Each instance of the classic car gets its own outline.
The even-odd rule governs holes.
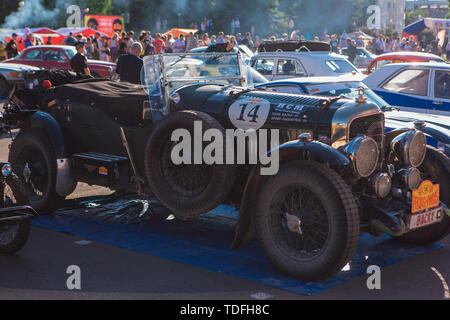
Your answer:
[[[361,231],[379,235],[386,233],[404,242],[427,243],[438,241],[448,234],[450,227],[450,160],[443,153],[426,145],[425,128],[419,124],[414,127],[384,132],[384,113],[361,93],[356,99],[280,93],[262,88],[247,88],[241,72],[241,59],[233,53],[205,53],[202,67],[197,64],[190,66],[182,62],[192,58],[188,53],[145,56],[141,86],[101,79],[89,79],[49,87],[49,80],[40,78],[38,86],[18,91],[4,112],[17,119],[15,127],[20,129],[10,148],[9,160],[15,172],[25,181],[31,205],[40,213],[49,213],[74,190],[78,181],[105,186],[115,190],[128,190],[155,197],[179,219],[191,220],[223,203],[240,209],[232,249],[248,245],[255,236],[270,261],[280,272],[303,280],[314,281],[326,278],[341,270],[352,257]],[[214,69],[221,75],[203,77],[198,71]],[[168,75],[185,68],[181,77]],[[229,68],[230,60],[236,63],[235,68]]]
[[[26,71],[36,71],[42,68],[18,64],[14,64],[10,63],[6,64],[4,63],[0,63],[0,96],[6,97],[9,95],[10,91],[14,84],[22,83],[24,79],[23,80],[23,76]]]
[[[385,65],[393,63],[419,62],[440,62],[445,63],[445,60],[438,56],[430,53],[420,52],[413,52],[404,51],[400,52],[394,52],[382,54],[374,58],[367,67],[367,70],[363,73],[370,74],[374,72]]]
[[[365,70],[377,56],[369,51],[363,47],[357,47],[357,54],[353,63],[357,68]],[[340,54],[344,56],[348,59],[347,50],[347,48],[344,48],[340,50]]]
[[[428,62],[426,63],[406,63],[390,64],[383,67],[365,78],[363,81],[367,86],[391,105],[399,106],[401,110],[408,110],[433,114],[450,115],[450,65],[442,63]]]
[[[41,46],[34,46],[26,48],[16,57],[8,60],[5,60],[4,63],[11,63],[27,65],[39,67],[47,69],[71,70],[70,61],[72,57],[76,54],[75,46],[57,45],[43,45]],[[112,78],[115,72],[116,64],[114,63],[98,60],[88,59],[88,66],[93,77]]]
[[[318,42],[301,41],[297,42],[290,41],[288,42],[269,41],[267,42],[262,42],[258,48],[258,53],[251,58],[251,66],[271,81],[287,78],[297,77],[330,76],[336,76],[344,74],[360,74],[357,68],[348,61],[344,56],[331,52],[329,44]]]
[[[398,107],[390,105],[366,86],[362,81],[363,77],[359,80],[355,80],[353,76],[346,75],[337,77],[317,77],[295,78],[284,80],[280,80],[257,85],[256,88],[267,88],[278,92],[289,93],[318,95],[332,97],[340,96],[342,95],[348,98],[357,98],[361,89],[365,91],[365,95],[369,102],[376,104],[385,114],[385,132],[406,127],[414,127],[415,122],[423,123],[427,128],[426,136],[427,144],[440,150],[450,157],[450,141],[448,138],[450,135],[450,117],[439,115],[426,114],[409,111],[400,111]]]

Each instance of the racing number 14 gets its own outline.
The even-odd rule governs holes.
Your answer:
[[[260,105],[256,105],[247,113],[247,117],[252,119],[249,121],[252,122],[258,122],[255,120],[259,117],[258,116],[257,114],[260,107]],[[241,105],[242,108],[240,114],[239,118],[235,119],[238,120],[243,121],[247,121],[247,119],[244,119],[244,114],[246,109],[248,105],[247,103]]]

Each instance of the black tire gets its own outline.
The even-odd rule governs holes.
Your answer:
[[[43,215],[51,213],[60,206],[65,197],[59,196],[56,192],[56,179],[57,169],[56,156],[52,147],[45,133],[38,129],[26,129],[21,131],[13,141],[9,155],[9,161],[13,169],[24,182],[25,180],[26,191],[30,204],[38,213]],[[29,180],[24,175],[24,170],[27,165],[31,172]]]
[[[10,93],[11,87],[5,79],[1,75],[0,77],[0,95],[5,96],[3,97],[8,97],[9,93]]]
[[[174,112],[157,125],[147,143],[145,153],[145,163],[146,177],[155,196],[168,208],[173,211],[175,216],[181,219],[192,219],[215,208],[225,200],[232,188],[235,176],[235,169],[233,165],[217,164],[209,165],[203,164],[199,165],[187,164],[175,165],[170,158],[170,152],[175,144],[170,140],[172,133],[175,129],[184,128],[193,134],[194,121],[202,121],[203,132],[208,129],[213,128],[220,130],[225,138],[225,129],[212,117],[202,112],[190,111],[185,111]]]
[[[422,174],[422,179],[431,179],[432,182],[440,184],[440,200],[450,209],[450,159],[445,155],[443,153],[432,147],[428,146],[427,149],[426,156],[423,163],[419,168]],[[450,218],[448,215],[444,214],[443,220],[439,223],[427,226],[423,228],[410,232],[398,237],[399,240],[406,242],[417,244],[429,244],[441,240],[449,234],[450,230]]]
[[[31,222],[29,219],[24,221],[13,223],[0,223],[0,254],[11,254],[20,250],[26,243],[28,239],[31,227]],[[28,201],[25,195],[24,183],[12,172],[5,180],[0,182],[0,206],[3,208],[19,205],[27,205]],[[0,213],[0,217],[7,217],[13,213]]]
[[[280,168],[278,174],[267,178],[258,193],[255,211],[255,228],[258,238],[267,257],[280,272],[292,277],[307,281],[317,281],[322,280],[340,271],[350,260],[358,244],[360,226],[357,205],[350,189],[344,181],[335,171],[320,164],[306,161],[294,161]],[[293,231],[292,227],[288,227],[288,216],[296,222],[301,231]]]

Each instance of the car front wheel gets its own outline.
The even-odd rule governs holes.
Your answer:
[[[289,276],[308,281],[315,281],[322,280],[341,270],[351,258],[357,245],[359,234],[359,214],[354,198],[349,188],[343,180],[335,171],[320,164],[303,161],[290,163],[280,168],[278,174],[267,178],[258,195],[255,211],[255,222],[256,232],[263,249],[268,258],[279,271]]]

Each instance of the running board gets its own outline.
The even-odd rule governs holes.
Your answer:
[[[128,157],[92,152],[87,152],[85,153],[76,153],[72,155],[74,160],[76,180],[88,183],[88,184],[105,186],[113,189],[122,187],[128,184],[130,175],[129,170],[129,161]]]

